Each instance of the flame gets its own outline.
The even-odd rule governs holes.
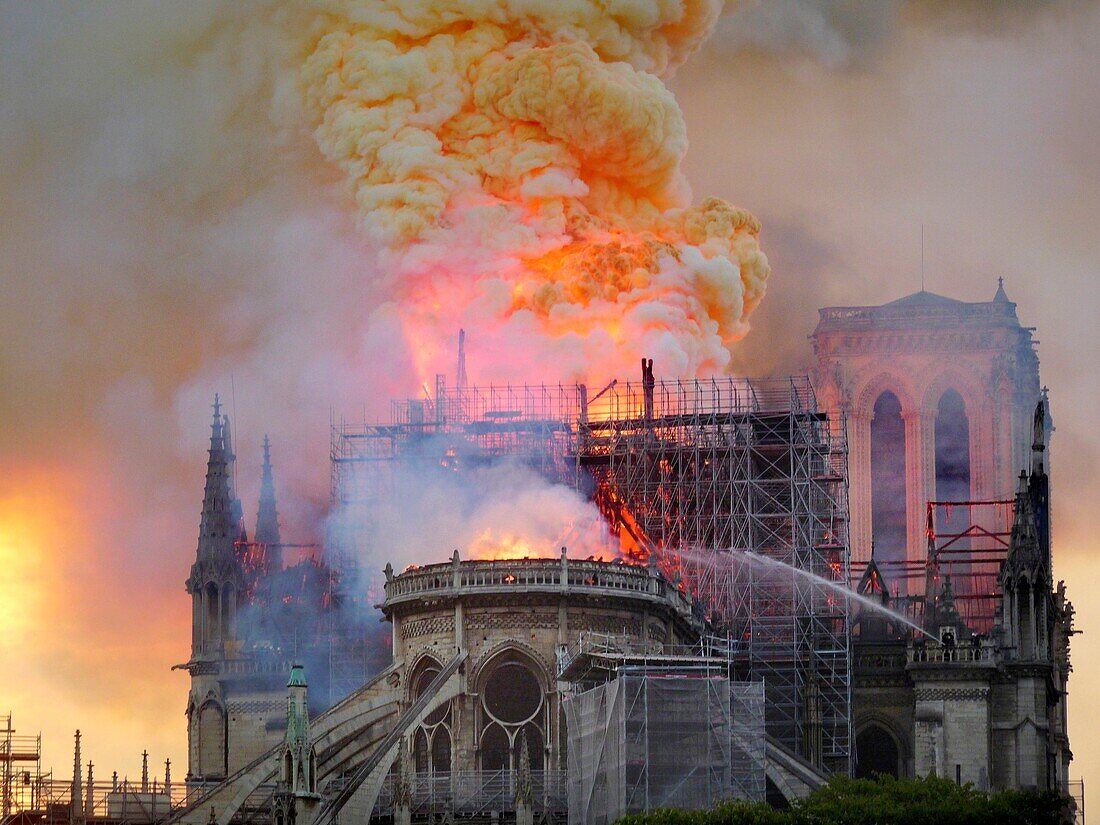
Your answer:
[[[475,0],[460,4],[438,0],[321,0],[301,76],[321,152],[344,171],[365,231],[383,247],[382,264],[397,283],[395,309],[420,377],[459,325],[479,332],[496,375],[553,366],[561,379],[610,377],[632,366],[644,353],[657,358],[665,375],[715,374],[729,363],[729,347],[748,331],[747,318],[762,298],[770,269],[758,243],[760,226],[751,214],[712,197],[693,207],[680,166],[688,145],[681,111],[663,82],[708,36],[722,8],[722,0],[672,0],[658,4],[608,4],[599,0]]]
[[[582,535],[569,526],[559,537],[544,538],[491,528],[483,529],[468,545],[464,557],[476,560],[488,560],[545,559],[558,558],[563,547],[570,558],[588,558],[606,562],[617,556],[603,540],[591,534]]]

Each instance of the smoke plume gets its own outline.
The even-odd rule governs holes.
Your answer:
[[[688,187],[680,168],[687,146],[683,117],[663,81],[703,42],[719,16],[720,0],[697,0],[612,7],[594,0],[567,3],[467,2],[322,2],[318,37],[302,71],[320,150],[346,173],[364,229],[384,247],[407,340],[421,343],[470,325],[508,355],[493,373],[511,378],[532,365],[554,368],[554,379],[608,376],[647,354],[657,358],[666,374],[692,375],[720,371],[730,359],[728,347],[747,332],[747,318],[763,296],[770,267],[758,244],[759,224],[751,214],[715,197],[690,206]]]

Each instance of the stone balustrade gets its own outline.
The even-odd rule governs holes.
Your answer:
[[[691,598],[653,568],[616,562],[569,559],[563,555],[560,559],[460,560],[455,556],[451,562],[411,568],[397,575],[387,566],[385,591],[387,606],[430,596],[440,597],[492,592],[550,592],[583,595],[613,594],[618,596],[631,595],[647,600],[670,603],[680,612],[691,613]]]

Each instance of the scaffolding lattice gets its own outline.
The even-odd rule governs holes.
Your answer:
[[[667,578],[682,582],[717,626],[739,642],[741,676],[766,682],[768,734],[828,770],[849,771],[851,754],[851,639],[848,606],[827,584],[849,582],[844,424],[820,413],[808,378],[655,381],[647,371],[641,383],[613,382],[592,395],[584,385],[451,388],[438,376],[434,395],[394,403],[389,424],[332,425],[332,498],[348,554],[360,555],[370,544],[373,506],[392,493],[396,467],[445,467],[457,472],[503,459],[518,460],[554,482],[571,486],[598,504],[625,558],[641,562],[653,558]],[[790,567],[750,564],[742,551],[750,551]]]
[[[37,788],[41,777],[41,735],[18,735],[12,724],[11,713],[0,718],[0,763],[0,821],[14,812],[38,808]]]
[[[996,623],[1003,595],[999,583],[1000,571],[1009,549],[1016,504],[1014,499],[931,501],[926,503],[927,556],[922,559],[892,560],[876,560],[892,596],[890,606],[918,625],[923,625],[930,600],[934,601],[947,577],[951,579],[955,608],[971,632],[989,634]],[[852,565],[853,582],[858,581],[866,568],[867,562]]]
[[[762,802],[765,795],[764,693],[761,683],[731,682],[726,676],[653,671],[635,668],[621,670],[616,679],[565,699],[564,706],[569,734],[568,801],[570,822],[609,823],[626,814],[652,811],[657,808],[706,809],[732,797]]]

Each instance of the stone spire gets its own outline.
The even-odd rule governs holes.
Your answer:
[[[942,579],[940,588],[935,600],[934,618],[935,626],[931,629],[940,631],[942,641],[943,628],[950,627],[955,630],[953,637],[956,642],[962,633],[967,632],[969,628],[959,613],[956,606],[951,577],[946,574]]]
[[[78,821],[82,819],[81,813],[82,797],[82,772],[81,749],[81,734],[78,728],[75,733],[75,740],[74,763],[71,793],[70,797],[71,821]]]
[[[270,453],[270,438],[265,434],[263,444],[263,462],[259,504],[254,538],[257,543],[266,545],[267,569],[275,571],[282,569],[281,546],[281,537],[278,523],[275,488]]]
[[[234,552],[233,546],[239,532],[239,522],[234,518],[240,504],[235,505],[231,477],[232,454],[227,439],[227,419],[220,413],[221,407],[219,397],[215,394],[208,462],[198,545],[198,561],[220,561],[233,558]]]
[[[285,740],[287,744],[308,743],[309,739],[308,687],[303,666],[297,663],[293,667],[287,684],[288,692],[287,727]]]
[[[1050,424],[1047,395],[1045,388],[1036,406],[1033,418],[1033,435],[1031,469],[1028,487],[1032,516],[1040,550],[1040,556],[1049,573],[1051,565],[1050,489],[1050,483],[1047,470],[1049,460],[1047,450],[1052,428]]]
[[[998,287],[994,297],[993,302],[998,303],[1010,303],[1004,287],[1004,277],[998,277]]]
[[[94,782],[93,777],[93,763],[90,759],[87,764],[87,782],[85,800],[84,804],[85,816],[89,817],[93,816],[94,803],[93,786]]]
[[[278,822],[280,812],[286,821],[307,825],[312,822],[320,801],[316,783],[316,753],[310,740],[310,733],[307,691],[308,687],[302,665],[294,664],[287,685],[287,726],[283,744],[279,747],[278,758],[281,769],[281,778],[273,798]]]
[[[1021,472],[1015,503],[1015,513],[1009,547],[1002,574],[1002,578],[1012,578],[1022,573],[1029,573],[1033,575],[1039,572],[1043,558],[1043,554],[1032,505],[1032,496],[1028,476]]]
[[[142,793],[148,793],[149,789],[148,750],[143,750],[142,759],[142,767],[141,790]]]
[[[239,503],[233,494],[232,475],[233,455],[228,433],[228,420],[222,415],[219,397],[215,394],[209,452],[196,559],[185,586],[193,601],[192,656],[220,656],[225,640],[233,638],[236,601],[244,586],[243,572],[236,553],[235,542],[243,535]]]
[[[236,539],[241,542],[248,542],[248,537],[244,525],[242,504],[236,493],[236,457],[233,447],[229,415],[223,415],[223,424],[229,491],[233,521],[236,528]]]

